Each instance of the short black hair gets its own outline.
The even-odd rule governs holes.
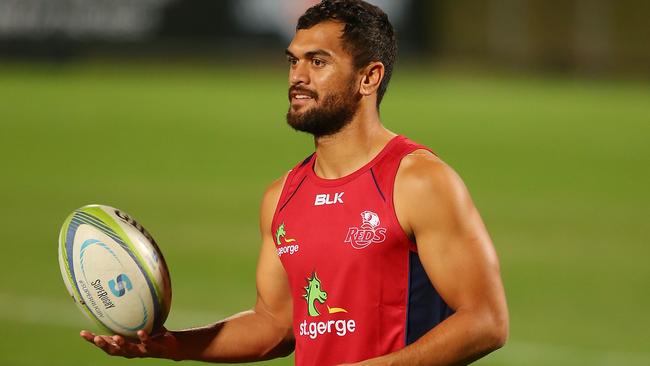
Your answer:
[[[326,21],[333,21],[343,23],[344,27],[342,38],[344,49],[353,56],[355,68],[359,70],[372,62],[381,62],[385,68],[385,74],[377,93],[377,106],[378,108],[387,89],[392,73],[397,54],[397,43],[394,29],[385,12],[378,7],[361,0],[324,0],[308,9],[298,20],[296,30],[307,29]]]

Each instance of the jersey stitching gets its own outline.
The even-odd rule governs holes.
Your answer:
[[[299,189],[307,177],[306,175],[305,175],[300,182],[293,192],[291,194],[284,204],[281,207],[278,212],[278,213],[281,212],[290,201]]]
[[[305,166],[311,159],[314,155],[316,153],[313,153],[307,157],[300,165],[301,168]]]
[[[421,149],[429,150],[427,147],[413,144],[408,144],[410,145],[400,152],[401,156],[397,159],[395,168],[394,173],[389,176],[388,186],[390,193],[390,198],[388,201],[390,215],[395,225],[397,230],[401,234],[397,234],[404,238],[409,245],[411,251],[412,250],[417,251],[417,246],[414,240],[409,237],[404,230],[399,221],[395,207],[394,200],[395,200],[394,195],[395,183],[398,171],[402,161],[409,154],[416,150]]]
[[[383,201],[386,202],[385,196],[384,195],[376,179],[373,168],[370,168],[371,175],[375,185]]]

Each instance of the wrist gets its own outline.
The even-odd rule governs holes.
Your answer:
[[[182,337],[182,333],[178,331],[167,331],[164,336],[165,338],[165,344],[163,356],[162,358],[168,359],[174,361],[179,361],[193,359],[184,353],[184,348],[181,344]]]
[[[394,352],[390,354],[386,355],[377,358],[371,361],[371,363],[367,366],[397,366],[401,363],[398,362],[399,359]]]

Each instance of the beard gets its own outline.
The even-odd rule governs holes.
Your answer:
[[[358,109],[361,96],[354,90],[355,80],[351,80],[346,88],[340,94],[329,94],[323,99],[322,104],[313,107],[301,113],[293,112],[290,106],[286,116],[287,123],[295,130],[309,133],[318,138],[324,136],[332,135],[340,131],[351,122]],[[317,101],[319,96],[312,92],[307,95],[310,95]],[[289,90],[295,89],[307,92],[307,90],[302,88],[293,88]]]

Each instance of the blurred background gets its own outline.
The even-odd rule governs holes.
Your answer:
[[[110,359],[79,339],[78,330],[92,326],[71,303],[61,280],[56,257],[58,229],[73,209],[91,203],[111,204],[130,213],[153,233],[165,254],[173,278],[174,300],[167,326],[173,329],[206,324],[251,307],[255,298],[254,272],[259,245],[258,208],[264,188],[314,149],[309,136],[293,132],[285,123],[287,72],[284,50],[293,36],[296,18],[315,1],[101,0],[0,0],[0,204],[2,263],[0,267],[0,365],[165,365],[171,361]],[[650,203],[650,2],[639,0],[376,0],[392,19],[400,38],[400,58],[382,109],[382,119],[388,128],[431,147],[463,176],[487,225],[499,254],[511,313],[511,335],[507,346],[476,364],[489,365],[650,365],[650,285],[648,208]],[[291,357],[266,363],[272,365],[293,365]]]

